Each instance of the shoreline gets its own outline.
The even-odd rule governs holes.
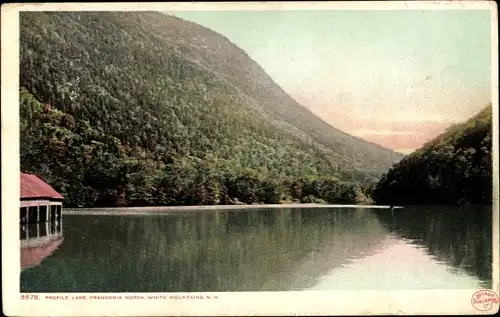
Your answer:
[[[112,215],[135,214],[168,213],[191,212],[210,211],[233,210],[264,209],[293,208],[293,209],[300,208],[359,208],[382,209],[390,209],[390,206],[380,205],[345,205],[323,204],[312,204],[279,204],[231,205],[217,205],[171,206],[130,207],[113,207],[91,208],[63,208],[61,212],[65,215]],[[398,206],[394,206],[393,209],[403,209],[403,207]]]

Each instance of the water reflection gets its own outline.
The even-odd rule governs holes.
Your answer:
[[[21,280],[21,287],[26,291],[96,292],[195,291],[268,291],[302,289],[315,285],[318,277],[333,268],[348,264],[350,260],[373,253],[380,247],[386,233],[370,211],[353,209],[323,211],[303,209],[198,212],[163,215],[119,216],[67,216],[64,221],[67,227],[64,247],[51,259],[50,266],[40,267],[39,271],[24,275]]]
[[[21,245],[20,254],[21,271],[33,268],[41,264],[44,260],[55,252],[61,245],[63,241],[62,220],[57,220],[59,221],[37,223],[26,225],[21,225],[20,230],[20,247]]]
[[[382,224],[399,237],[406,239],[416,245],[421,245],[437,261],[448,264],[450,270],[456,274],[460,274],[464,271],[482,280],[482,287],[491,288],[492,264],[492,206],[470,206],[450,207],[441,206],[427,207],[407,207],[392,214],[384,210],[374,211]]]
[[[216,291],[278,291],[314,289],[359,289],[460,288],[475,287],[479,283],[491,281],[491,214],[471,211],[407,209],[393,213],[387,210],[347,208],[322,209],[259,209],[232,211],[209,211],[117,216],[65,216],[65,242],[59,250],[37,267],[21,273],[21,290],[27,292],[179,292]],[[463,276],[463,268],[470,274]],[[458,268],[454,273],[450,268]]]

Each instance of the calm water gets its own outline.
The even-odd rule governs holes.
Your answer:
[[[472,207],[463,208],[407,208],[400,210],[345,208],[267,209],[208,211],[116,216],[112,215],[65,215],[59,227],[29,228],[29,237],[46,234],[45,242],[36,239],[24,240],[22,254],[21,292],[147,292],[236,291],[323,290],[491,288],[492,268],[491,207]]]

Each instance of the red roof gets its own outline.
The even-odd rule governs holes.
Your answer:
[[[48,184],[36,175],[21,173],[20,183],[21,191],[21,199],[26,198],[44,198],[61,199],[65,199],[62,195],[56,191]]]

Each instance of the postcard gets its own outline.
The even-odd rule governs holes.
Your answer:
[[[498,82],[498,19],[495,1],[332,2],[47,3],[4,4],[1,11],[2,111],[2,261],[3,313],[8,316],[159,316],[457,314],[491,315],[499,311]]]

